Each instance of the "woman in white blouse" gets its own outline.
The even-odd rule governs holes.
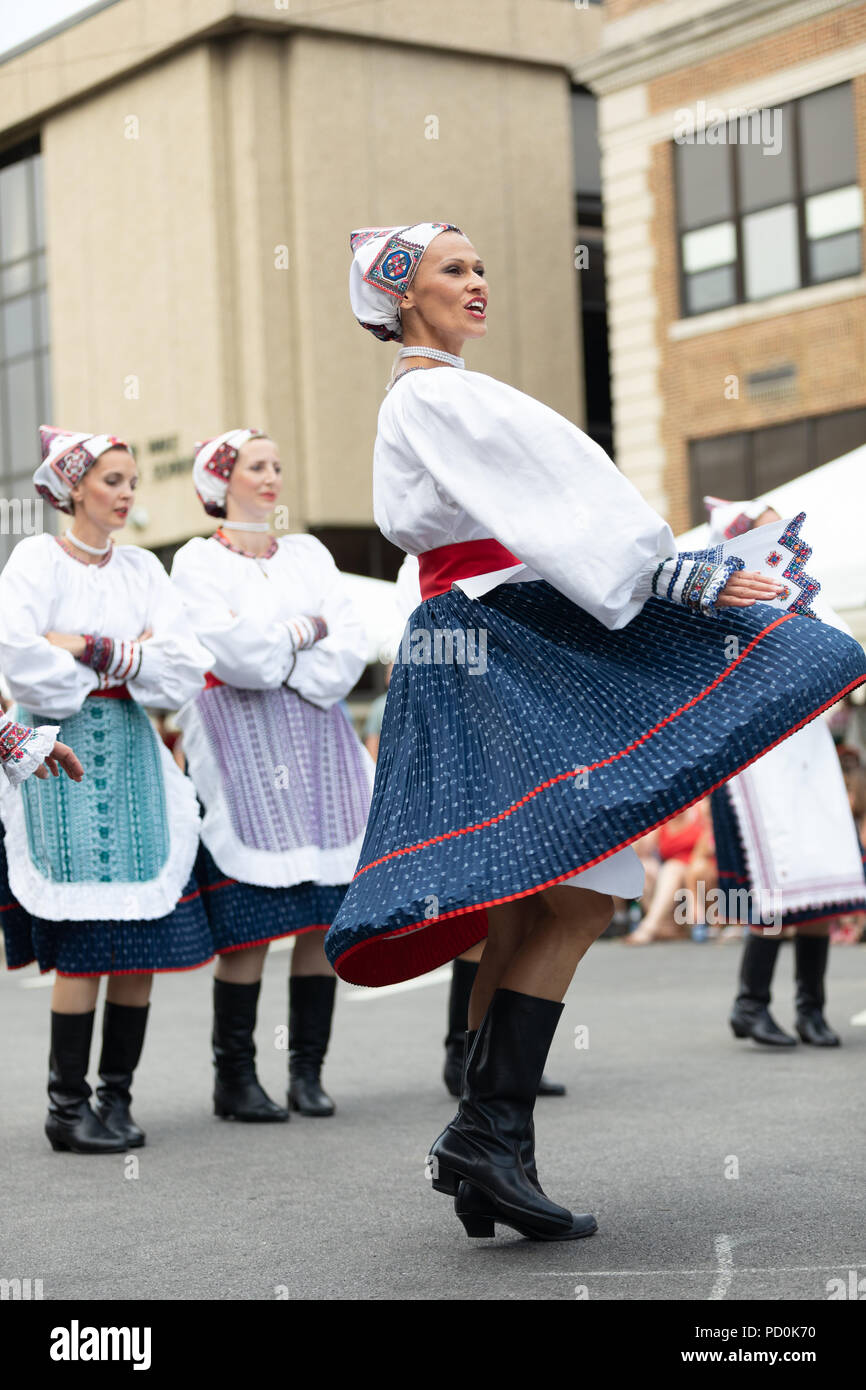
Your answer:
[[[320,1073],[330,1035],[336,979],[323,951],[323,937],[340,904],[360,851],[372,783],[372,764],[340,703],[357,682],[366,662],[366,639],[329,551],[311,535],[271,535],[268,522],[280,489],[280,460],[276,443],[256,430],[230,431],[198,447],[194,468],[195,486],[208,513],[222,520],[213,537],[192,539],[176,554],[171,574],[200,640],[214,654],[204,690],[180,714],[184,748],[204,812],[198,874],[219,958],[214,981],[215,1113],[247,1122],[286,1121],[288,1110],[269,1099],[256,1076],[254,1034],[262,973],[269,941],[294,936],[289,991],[289,1106],[309,1116],[329,1116],[335,1107],[321,1086]]]
[[[350,294],[354,314],[377,338],[404,343],[379,415],[373,478],[375,519],[390,541],[419,558],[422,602],[409,621],[389,686],[368,830],[355,876],[325,946],[340,976],[361,984],[383,984],[432,970],[490,931],[470,1003],[467,1062],[458,1114],[431,1148],[428,1171],[434,1189],[451,1194],[468,1235],[493,1236],[497,1221],[536,1239],[561,1240],[590,1235],[597,1223],[551,1202],[540,1189],[534,1155],[533,1109],[537,1085],[576,965],[611,917],[611,894],[639,896],[643,873],[630,842],[706,793],[845,690],[866,679],[862,649],[809,616],[808,546],[792,553],[793,612],[780,608],[781,585],[771,574],[749,573],[733,551],[677,555],[671,531],[593,442],[562,416],[504,383],[464,368],[462,343],[485,335],[489,293],[483,262],[467,238],[449,223],[421,223],[408,227],[370,228],[353,234]]]
[[[0,577],[0,663],[18,707],[15,719],[26,725],[55,721],[75,747],[86,774],[78,787],[54,777],[0,788],[11,891],[29,918],[25,926],[4,923],[8,964],[14,969],[36,958],[42,971],[57,970],[52,999],[47,1135],[54,1149],[85,1153],[118,1152],[145,1142],[130,1114],[131,1087],[144,1039],[153,972],[199,967],[212,957],[209,931],[192,873],[198,842],[198,811],[193,788],[167,753],[142,706],[173,708],[200,687],[209,658],[188,627],[182,604],[155,555],[133,546],[114,547],[111,535],[125,524],[137,482],[136,462],[125,444],[112,436],[77,434],[42,427],[43,461],[33,478],[38,492],[74,520],[63,536],[39,535],[19,541]],[[108,975],[96,1111],[90,1108],[87,1075],[99,978]]]

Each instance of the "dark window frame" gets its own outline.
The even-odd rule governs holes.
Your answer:
[[[732,208],[730,218],[713,217],[685,228],[682,218],[683,199],[677,145],[673,143],[672,152],[679,305],[680,319],[693,318],[745,304],[758,304],[783,292],[775,291],[768,295],[750,299],[746,297],[745,280],[743,221],[749,215],[787,205],[775,198],[745,210],[742,205],[740,174],[737,155],[739,142],[730,141],[730,131],[741,119],[737,117],[727,122],[728,137],[725,143]],[[683,239],[687,234],[720,224],[724,221],[733,221],[735,242],[734,281],[736,298],[710,309],[691,310],[688,305],[688,274],[684,268]],[[863,271],[862,225],[860,270],[829,277],[813,278],[811,274],[806,219],[806,203],[809,198],[850,186],[846,183],[820,190],[820,194],[808,193],[804,188],[801,132],[802,104],[811,94],[780,103],[791,131],[793,192],[791,200],[795,209],[797,231],[800,284],[787,293],[847,278]],[[855,96],[851,79],[820,89],[827,92],[844,86],[851,91],[852,112],[856,113]],[[855,183],[860,188],[859,169],[855,169]]]
[[[741,436],[744,440],[743,460],[746,483],[740,496],[730,500],[744,500],[754,498],[785,484],[776,482],[763,487],[756,477],[756,454],[755,441],[757,437],[784,426],[804,425],[806,433],[806,468],[797,468],[788,481],[833,460],[830,458],[819,458],[818,435],[822,423],[850,416],[866,414],[866,407],[860,405],[841,410],[777,421],[756,429],[731,431],[723,434],[694,438],[688,441],[689,498],[691,525],[697,525],[706,520],[703,498],[706,489],[697,485],[696,479],[698,462],[694,457],[693,447]],[[865,417],[862,443],[866,443],[866,419]]]

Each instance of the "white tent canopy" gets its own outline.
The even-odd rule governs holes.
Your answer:
[[[785,518],[806,512],[802,535],[814,551],[806,567],[822,584],[821,599],[844,615],[861,641],[866,635],[866,545],[862,528],[866,517],[866,444],[838,459],[815,469],[762,495],[761,499]],[[680,550],[702,549],[709,544],[709,528],[704,523],[677,538]]]

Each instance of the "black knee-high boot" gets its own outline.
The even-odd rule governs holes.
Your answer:
[[[825,1001],[824,981],[829,953],[829,936],[814,936],[798,934],[795,939],[796,1003],[796,1028],[800,1038],[805,1043],[823,1047],[839,1047],[841,1040],[827,1024],[823,1012]]]
[[[450,1096],[459,1097],[461,1088],[464,1057],[464,1041],[468,1024],[469,1001],[478,969],[478,963],[457,958],[453,961],[448,1006],[448,1031],[445,1041],[445,1060],[443,1079]]]
[[[87,1154],[124,1152],[127,1146],[125,1139],[110,1132],[90,1107],[91,1089],[86,1081],[94,1021],[94,1010],[84,1014],[64,1014],[51,1011],[51,1046],[48,1088],[49,1104],[45,1130],[53,1149]]]
[[[597,1225],[591,1215],[578,1216],[550,1201],[528,1178],[520,1152],[528,1133],[542,1070],[563,1005],[502,988],[496,991],[467,1059],[464,1087],[457,1116],[433,1144],[427,1162],[434,1189],[456,1196],[455,1209],[470,1236],[493,1236],[495,1222],[509,1226],[527,1237],[543,1240],[564,1240],[592,1234]],[[490,1204],[484,1216],[468,1208],[467,1184],[480,1190]]]
[[[745,941],[740,968],[740,988],[729,1021],[735,1036],[739,1038],[750,1037],[762,1044],[787,1047],[796,1045],[796,1039],[782,1031],[769,1012],[772,979],[780,944],[779,937],[769,938],[761,934],[750,932]]]
[[[326,1117],[333,1115],[336,1107],[321,1085],[320,1074],[330,1037],[336,987],[336,976],[289,976],[289,1085],[288,1096],[290,1108],[307,1116]]]
[[[458,957],[453,961],[451,982],[449,994],[448,1031],[445,1041],[446,1054],[443,1077],[448,1093],[455,1097],[460,1096],[464,1058],[464,1037],[468,1027],[469,1002],[478,969],[479,963],[464,960]],[[563,1084],[552,1081],[543,1073],[539,1083],[538,1096],[561,1096],[566,1094],[566,1088]]]
[[[250,984],[239,984],[214,979],[214,996],[213,1048],[215,1071],[214,1113],[223,1118],[233,1117],[240,1121],[255,1123],[288,1121],[288,1111],[275,1104],[260,1085],[255,1071],[255,1047],[253,1039],[261,981]]]
[[[102,1044],[99,1072],[102,1084],[97,1089],[98,1104],[96,1112],[103,1123],[112,1133],[124,1139],[128,1148],[144,1146],[145,1134],[130,1116],[132,1078],[140,1060],[150,1006],[125,1006],[107,1000],[104,1006]]]

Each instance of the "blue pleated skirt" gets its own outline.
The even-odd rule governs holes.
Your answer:
[[[760,895],[753,895],[747,899],[734,896],[744,891],[751,894],[752,888],[745,855],[730,794],[726,787],[720,787],[713,792],[710,798],[719,882],[719,887],[728,897],[727,918],[733,922],[743,922],[744,915],[749,925],[759,928],[767,922],[761,923],[761,904],[757,900]],[[780,913],[780,922],[773,921],[773,932],[777,933],[780,927],[791,927],[829,921],[841,915],[866,911],[866,897],[842,902]],[[861,859],[866,867],[866,850],[861,842]],[[741,909],[747,904],[749,909],[744,913]]]
[[[214,952],[225,953],[308,931],[327,929],[333,921],[347,891],[347,885],[327,885],[305,882],[289,887],[274,888],[240,882],[226,876],[218,867],[206,847],[201,844],[196,861],[195,873],[208,919]]]
[[[758,605],[706,619],[655,598],[623,629],[611,632],[545,582],[502,585],[476,601],[455,589],[423,602],[410,619],[411,638],[394,667],[383,722],[371,812],[358,868],[325,942],[329,958],[342,978],[366,985],[387,984],[427,972],[465,950],[483,935],[481,909],[537,892],[599,862],[699,799],[866,679],[866,657],[857,642],[816,619]]]
[[[214,950],[196,879],[190,878],[173,912],[157,919],[56,922],[28,914],[12,896],[9,888],[3,838],[0,834],[0,922],[3,928],[7,968],[16,970],[37,960],[41,973],[52,971],[68,976],[173,972],[198,968],[213,958]]]

